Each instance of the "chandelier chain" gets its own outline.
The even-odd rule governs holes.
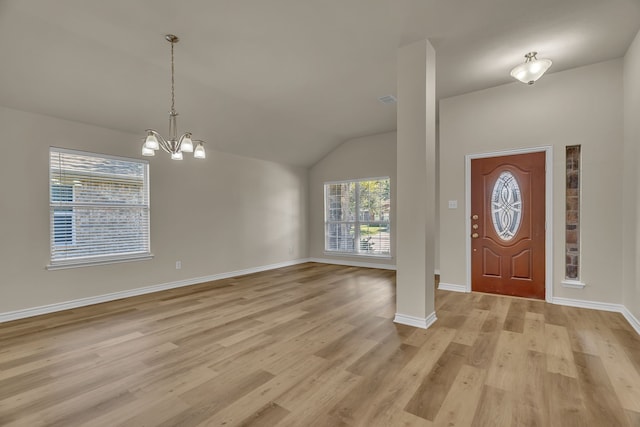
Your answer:
[[[174,84],[174,41],[171,41],[171,112],[175,114],[175,103]]]

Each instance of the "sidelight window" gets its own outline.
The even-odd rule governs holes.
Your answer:
[[[580,145],[566,146],[566,197],[565,252],[565,281],[580,283],[580,215],[581,203],[580,199],[581,149]]]

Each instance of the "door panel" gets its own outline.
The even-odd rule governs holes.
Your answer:
[[[483,249],[483,274],[486,276],[491,276],[500,277],[502,268],[501,267],[501,257],[489,248],[485,247]]]
[[[472,228],[471,245],[472,289],[478,291],[544,299],[545,295],[545,152],[532,153],[471,160],[471,220]]]
[[[512,278],[525,279],[532,280],[532,255],[531,250],[525,249],[520,253],[512,257]]]

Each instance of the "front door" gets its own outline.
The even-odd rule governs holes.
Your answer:
[[[521,154],[471,160],[471,264],[472,290],[477,291],[541,299],[545,299],[545,151],[526,154]]]

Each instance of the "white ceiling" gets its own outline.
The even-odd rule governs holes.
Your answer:
[[[167,135],[170,84],[169,45],[163,38],[166,33],[175,33],[182,39],[176,46],[176,104],[179,132],[192,131],[195,137],[207,140],[209,148],[302,166],[312,165],[345,139],[396,129],[396,106],[379,103],[377,97],[396,93],[396,48],[427,37],[436,48],[438,99],[511,82],[509,71],[532,49],[554,61],[553,72],[623,56],[640,26],[640,0],[135,0],[0,0],[0,105],[140,134],[148,127]]]

